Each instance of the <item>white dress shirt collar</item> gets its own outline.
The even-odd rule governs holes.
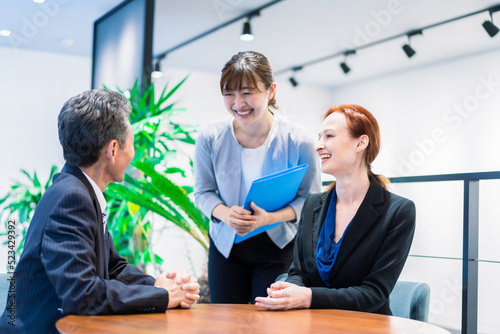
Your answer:
[[[82,172],[86,177],[91,185],[98,200],[100,207],[102,213],[105,213],[107,203],[105,198],[103,194],[98,186],[87,174],[82,171]]]

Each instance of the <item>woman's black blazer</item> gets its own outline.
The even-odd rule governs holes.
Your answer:
[[[339,253],[329,278],[330,288],[326,287],[319,274],[316,263],[316,249],[321,228],[326,215],[332,191],[314,194],[308,197],[303,207],[295,244],[293,261],[289,270],[287,281],[302,286],[310,287],[312,291],[312,299],[311,308],[332,308],[386,314],[391,315],[389,304],[389,296],[401,272],[407,258],[413,238],[415,226],[415,206],[412,201],[396,195],[384,189],[372,175],[369,189],[364,199],[345,234]]]

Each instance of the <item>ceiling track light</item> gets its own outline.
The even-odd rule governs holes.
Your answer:
[[[158,58],[155,63],[153,72],[151,73],[151,77],[154,79],[159,79],[163,77],[163,73],[161,70],[161,62],[165,56]]]
[[[410,58],[416,54],[416,51],[408,44],[406,44],[402,46],[402,48],[408,58]]]
[[[255,38],[254,37],[252,34],[251,29],[250,20],[249,20],[245,22],[243,26],[243,31],[240,37],[241,40],[244,41],[251,41]]]
[[[482,26],[489,35],[490,37],[494,37],[500,30],[492,21],[488,21],[488,20],[484,22],[483,22]]]
[[[495,6],[497,7],[490,8],[488,11],[490,15],[490,21],[486,20],[482,25],[483,27],[490,37],[495,37],[493,36],[497,35],[500,30],[493,22],[493,13],[499,11],[500,11],[500,6]]]
[[[348,74],[351,70],[349,66],[347,65],[346,61],[348,56],[356,53],[356,50],[352,49],[354,50],[348,50],[343,53],[344,57],[344,61],[340,63],[340,66],[344,74]]]
[[[251,41],[255,38],[254,37],[251,31],[251,27],[250,20],[251,20],[253,16],[259,16],[260,14],[259,10],[251,15],[247,16],[247,18],[246,22],[244,22],[243,26],[243,30],[241,36],[240,34],[240,39],[243,41]]]
[[[199,40],[220,30],[221,29],[233,24],[233,23],[237,23],[244,19],[248,19],[254,16],[259,16],[260,12],[270,7],[285,0],[272,0],[267,2],[263,5],[257,8],[233,18],[207,30],[172,47],[156,55],[156,59],[184,47]]]
[[[500,5],[496,5],[491,7],[472,12],[446,20],[424,26],[417,30],[412,31],[409,33],[403,33],[395,35],[363,45],[358,46],[354,51],[364,49],[390,41],[402,38],[406,36],[409,37],[419,34],[421,35],[424,30],[430,29],[473,16],[486,12],[489,12],[491,20],[486,21],[483,23],[483,27],[492,38],[500,32],[500,28],[493,24],[493,13],[500,11]],[[345,56],[346,51],[341,51],[304,62],[300,66],[305,67],[323,62],[343,55]],[[409,58],[417,53],[410,45],[408,39],[408,44],[403,45],[402,48]],[[343,72],[347,74],[351,70],[344,59],[340,66]],[[293,67],[289,67],[277,71],[273,74],[278,75],[286,73],[293,69]]]
[[[296,80],[294,75],[292,75],[289,79],[290,82],[293,87],[297,87],[298,85],[298,81]],[[303,69],[303,67],[301,66],[295,66],[297,67],[293,67],[292,70],[294,73]]]
[[[11,31],[9,30],[4,29],[0,29],[0,36],[7,37],[11,35]]]
[[[345,62],[341,62],[340,65],[341,68],[344,73],[344,74],[348,74],[349,73],[351,69],[350,68]]]
[[[408,33],[407,32],[408,43],[403,45],[402,48],[408,58],[409,58],[413,57],[416,53],[416,51],[410,46],[410,42],[411,38],[412,37],[416,35],[422,35],[423,33],[423,32],[420,28],[419,30],[415,30]]]

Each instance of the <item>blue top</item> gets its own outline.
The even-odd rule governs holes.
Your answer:
[[[240,193],[242,168],[241,155],[243,148],[232,135],[232,117],[228,117],[207,125],[200,133],[196,141],[194,164],[194,175],[195,179],[194,190],[195,203],[210,220],[210,236],[219,252],[227,258],[233,246],[236,234],[234,229],[227,224],[212,217],[212,211],[217,205],[222,203],[229,207],[236,205],[244,205],[239,201]],[[270,140],[262,169],[262,175],[267,175],[285,170],[289,168],[308,163],[308,168],[295,198],[289,205],[294,211],[296,215],[296,221],[284,222],[266,232],[270,238],[281,250],[295,237],[302,207],[306,198],[311,194],[321,191],[321,184],[319,168],[319,160],[314,148],[315,144],[314,137],[310,131],[301,125],[291,122],[275,113],[275,121],[276,135]]]
[[[328,209],[327,214],[323,223],[318,240],[316,252],[316,262],[319,273],[325,285],[329,288],[329,277],[338,255],[345,233],[349,227],[350,223],[346,228],[341,238],[337,243],[334,241],[335,237],[336,213],[336,191],[333,190]]]

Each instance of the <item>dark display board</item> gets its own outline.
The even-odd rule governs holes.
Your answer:
[[[154,0],[128,0],[119,5],[94,22],[93,54],[92,65],[92,79],[91,83],[92,89],[106,87],[113,90],[117,89],[128,90],[132,88],[135,81],[139,80],[140,88],[150,84],[151,80],[154,9]]]

